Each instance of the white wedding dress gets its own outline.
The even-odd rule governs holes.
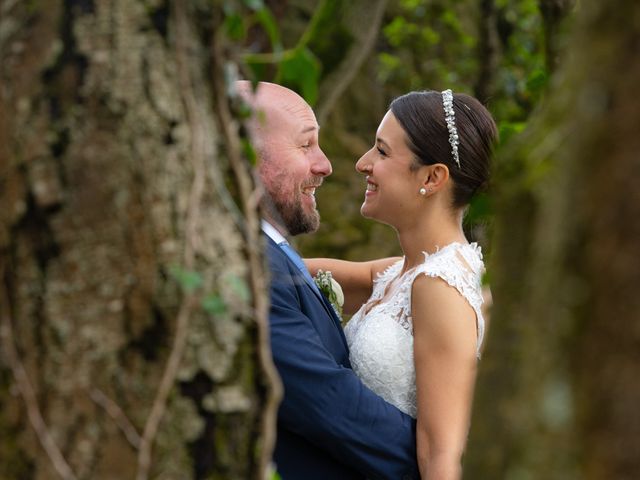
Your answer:
[[[479,356],[484,330],[484,321],[481,309],[483,301],[481,289],[481,278],[484,271],[481,249],[476,243],[468,244],[452,243],[431,254],[425,253],[425,259],[423,263],[399,276],[403,265],[403,260],[398,261],[386,270],[375,280],[371,297],[354,315],[345,327],[345,334],[350,350],[350,360],[354,371],[368,387],[387,401],[412,417],[416,418],[416,378],[413,357],[413,334],[411,310],[411,291],[414,280],[421,274],[442,279],[455,289],[469,302],[476,315],[477,341],[477,355]],[[386,290],[393,283],[391,291]]]

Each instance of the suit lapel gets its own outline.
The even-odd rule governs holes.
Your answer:
[[[296,278],[303,278],[308,287],[313,293],[323,306],[329,316],[339,330],[340,336],[347,347],[346,339],[344,336],[342,325],[333,307],[323,294],[303,275],[295,264],[283,250],[269,237],[265,235],[279,253],[281,255],[285,257],[288,263],[296,273]]]

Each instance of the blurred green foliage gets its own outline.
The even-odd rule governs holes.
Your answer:
[[[170,274],[178,283],[183,291],[187,293],[192,293],[202,287],[203,283],[203,279],[201,274],[195,271],[185,269],[179,266],[173,266],[170,270]]]
[[[359,209],[364,189],[363,183],[352,167],[355,162],[370,146],[377,125],[392,98],[412,90],[449,88],[476,96],[485,57],[482,52],[482,22],[486,22],[478,0],[396,0],[387,2],[385,15],[376,41],[368,55],[368,60],[329,116],[329,123],[322,128],[321,145],[333,163],[334,173],[318,193],[319,208],[323,217],[323,225],[315,235],[302,238],[297,242],[305,255],[358,259],[400,254],[393,231],[359,216]],[[313,106],[319,101],[318,94],[329,73],[336,70],[353,40],[349,26],[342,21],[349,3],[336,0],[306,0],[288,1],[243,2],[245,14],[228,17],[228,28],[242,46],[246,75],[256,80],[274,81],[296,90]],[[505,143],[524,130],[527,120],[543,95],[549,80],[545,57],[543,20],[536,0],[494,0],[490,31],[496,43],[490,78],[490,95],[483,100],[498,123],[501,143]],[[492,219],[492,192],[475,197],[465,218],[465,231],[490,253],[487,239]]]
[[[293,49],[283,56],[278,66],[278,73],[274,79],[275,83],[295,88],[299,87],[300,92],[310,105],[314,105],[317,99],[320,73],[320,63],[313,53],[309,48],[303,46]]]
[[[378,54],[381,81],[392,97],[411,90],[451,88],[455,91],[461,91],[473,94],[473,88],[477,81],[481,58],[478,54],[479,24],[482,20],[478,2],[474,0],[435,0],[431,1],[399,0],[390,6],[391,17],[382,31],[385,42]],[[495,73],[494,96],[486,100],[490,109],[499,122],[514,122],[526,120],[538,101],[547,84],[548,74],[545,67],[542,20],[536,0],[495,0],[496,11],[495,34],[499,42],[499,60]]]

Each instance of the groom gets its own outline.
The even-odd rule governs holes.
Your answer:
[[[286,237],[316,231],[319,225],[319,215],[316,209],[315,191],[332,171],[331,164],[318,145],[319,127],[312,109],[300,96],[288,89],[274,84],[260,83],[254,93],[249,82],[237,82],[238,91],[256,112],[249,129],[259,158],[259,175],[266,191],[262,204],[264,218],[263,225],[271,277],[270,333],[273,358],[284,385],[284,397],[278,413],[277,440],[274,457],[277,469],[283,480],[396,479],[419,479],[415,456],[415,421],[365,387],[351,369],[347,344],[339,321],[330,305],[314,284],[299,256],[287,243]]]

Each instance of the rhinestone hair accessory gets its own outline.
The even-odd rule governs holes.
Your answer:
[[[453,107],[453,94],[451,89],[448,89],[441,92],[442,93],[443,107],[445,115],[445,119],[449,133],[449,142],[451,145],[452,156],[458,167],[461,168],[460,165],[458,149],[459,139],[457,129],[455,123],[455,113]]]

